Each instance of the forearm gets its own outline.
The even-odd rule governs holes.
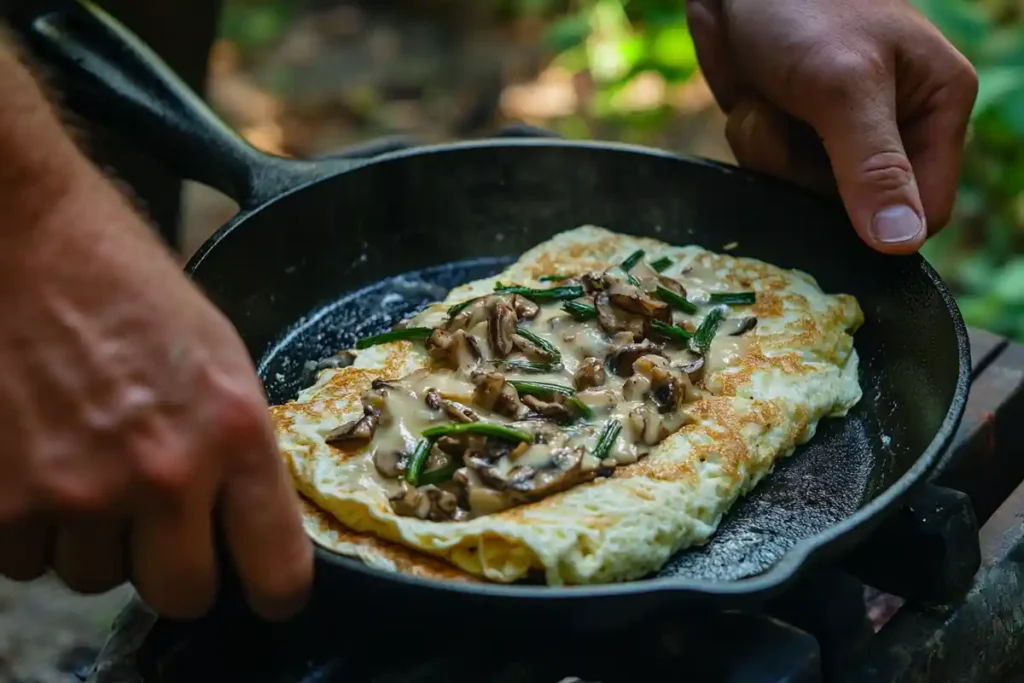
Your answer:
[[[0,29],[0,148],[0,213],[3,217],[2,231],[8,233],[17,226],[34,224],[54,208],[60,199],[77,193],[83,186],[96,184],[99,173],[77,146],[39,84],[22,61],[14,41]]]

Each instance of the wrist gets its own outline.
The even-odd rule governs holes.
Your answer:
[[[5,216],[0,233],[9,235],[38,222],[42,216],[54,210],[61,198],[78,194],[82,187],[94,184],[99,173],[77,146],[39,85],[21,59],[14,43],[0,28],[0,90],[4,95],[0,102],[0,215]]]

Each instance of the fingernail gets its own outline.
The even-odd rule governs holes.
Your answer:
[[[924,229],[923,221],[913,209],[905,205],[900,205],[883,209],[876,213],[871,224],[871,233],[876,240],[883,243],[900,243],[913,241],[920,236]]]

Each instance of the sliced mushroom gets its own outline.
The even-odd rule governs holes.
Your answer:
[[[739,316],[741,317],[728,318],[721,323],[717,333],[730,336],[738,336],[742,335],[756,327],[758,321],[756,317],[752,316]]]
[[[588,357],[579,366],[574,377],[574,383],[575,387],[579,392],[590,388],[598,387],[604,384],[606,380],[606,371],[603,363],[598,358]]]
[[[649,355],[664,356],[663,348],[646,338],[640,343],[628,344],[615,348],[609,358],[611,369],[618,375],[622,377],[628,377],[633,374],[633,364],[642,356]]]
[[[656,445],[669,435],[668,431],[663,426],[662,419],[656,408],[648,403],[637,407],[630,414],[628,419],[631,426],[636,432],[642,442],[650,446]]]
[[[442,403],[442,407],[445,413],[453,422],[460,423],[467,423],[479,421],[479,418],[472,409],[455,401],[445,400]]]
[[[456,369],[468,367],[483,358],[477,340],[464,330],[460,329],[450,333],[439,328],[434,330],[426,342],[426,348],[432,359],[445,364]]]
[[[474,401],[485,409],[494,411],[502,415],[515,418],[523,414],[526,410],[519,398],[518,393],[514,387],[506,381],[504,377],[497,373],[478,373],[473,377],[476,388],[474,394]]]
[[[395,387],[383,380],[377,379],[372,382],[371,388],[363,392],[361,396],[361,401],[365,411],[375,412],[379,414],[385,412],[387,408],[387,398],[388,392]]]
[[[652,298],[645,290],[607,275],[606,280],[606,290],[610,300],[613,305],[626,311],[649,318],[660,320],[667,323],[671,322],[671,310],[668,303]]]
[[[403,475],[407,468],[409,459],[409,455],[403,452],[387,449],[380,448],[374,453],[373,462],[376,469],[382,476],[393,478]]]
[[[518,320],[529,320],[534,318],[538,315],[540,308],[536,303],[520,295],[517,294],[512,296],[511,303]]]
[[[627,378],[623,386],[623,398],[627,401],[633,402],[646,400],[651,390],[651,381],[649,377],[641,373],[635,373]]]
[[[442,398],[440,392],[432,388],[427,391],[424,399],[427,406],[433,410],[440,410],[442,407]]]
[[[635,408],[630,414],[628,420],[630,426],[636,435],[637,439],[649,446],[654,446],[682,427],[695,421],[693,417],[684,410],[668,413],[660,413],[655,405],[648,403]]]
[[[477,471],[481,480],[495,489],[513,493],[524,502],[534,501],[568,489],[576,485],[592,479],[597,475],[595,471],[584,471],[582,466],[585,450],[581,448],[558,448],[553,450],[547,463],[542,466],[516,466],[504,473],[494,468],[484,468]]]
[[[661,275],[648,264],[646,260],[641,260],[630,270],[630,274],[641,283],[641,287],[646,291],[651,292],[655,291],[660,282]]]
[[[675,279],[660,275],[658,275],[657,284],[658,285],[684,298],[687,296],[687,292],[684,286]]]
[[[342,425],[328,432],[324,438],[325,442],[330,445],[337,445],[352,442],[367,442],[372,439],[379,421],[378,413],[369,409],[364,409],[365,414],[360,418]]]
[[[462,330],[469,329],[486,320],[488,316],[490,303],[493,297],[487,296],[475,300],[455,315],[451,317],[445,327],[446,331],[451,332]]]
[[[545,418],[560,422],[566,422],[571,421],[575,417],[573,411],[566,405],[553,401],[550,402],[542,400],[535,396],[528,395],[522,397],[522,401],[529,409]]]
[[[315,369],[318,371],[329,369],[337,369],[349,367],[353,365],[356,359],[356,355],[352,351],[344,350],[334,355],[321,359],[315,363]]]
[[[488,335],[492,351],[499,357],[503,358],[513,350],[513,339],[516,335],[517,315],[511,304],[501,297],[492,297],[493,301],[490,307],[488,327]]]
[[[589,272],[584,274],[580,278],[581,282],[586,292],[591,293],[600,292],[604,290],[604,274],[596,272]]]
[[[439,469],[443,469],[451,466],[457,463],[461,463],[461,457],[457,454],[453,454],[448,452],[436,443],[432,446],[423,469],[424,473]]]
[[[629,332],[636,338],[643,337],[645,329],[645,322],[642,316],[633,315],[612,305],[609,296],[602,292],[595,297],[595,307],[597,311],[599,326],[609,335],[614,335],[621,332]]]
[[[651,398],[661,413],[673,412],[680,408],[684,402],[694,398],[693,388],[688,376],[669,367],[654,367],[652,371],[651,384]]]
[[[455,494],[432,485],[416,488],[403,484],[402,488],[389,499],[396,514],[434,521],[451,521],[457,514],[458,500]]]
[[[457,471],[453,479],[463,487],[465,494],[465,503],[469,510],[471,516],[478,516],[496,513],[514,506],[517,501],[506,492],[498,490],[486,485],[482,480],[478,472],[473,469],[467,468]]]

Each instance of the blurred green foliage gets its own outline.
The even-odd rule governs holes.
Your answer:
[[[958,202],[950,226],[926,245],[925,254],[953,287],[967,322],[1024,341],[1024,5],[1018,0],[913,0],[915,5],[970,59],[979,72],[980,89],[965,152]],[[494,0],[486,7],[491,18],[534,15],[548,20],[547,42],[556,55],[553,65],[588,78],[592,92],[581,113],[550,123],[568,136],[618,137],[632,142],[647,142],[675,114],[667,102],[656,98],[639,107],[627,95],[640,79],[653,75],[667,87],[682,84],[699,70],[681,0]],[[275,40],[310,0],[230,0],[226,5],[221,34],[245,50],[257,49]]]
[[[220,21],[219,32],[222,38],[236,45],[244,54],[271,44],[283,34],[295,19],[305,8],[306,3],[301,0],[228,0],[224,5]]]
[[[1024,10],[1020,3],[1001,0],[915,0],[915,5],[970,59],[979,73],[979,92],[965,153],[958,203],[949,226],[926,246],[925,255],[953,287],[967,322],[1024,341]],[[597,117],[625,119],[627,129],[636,112],[626,114],[616,107],[617,97],[639,73],[654,70],[671,83],[690,78],[698,67],[679,2],[656,0],[586,0],[576,4],[576,9],[552,25],[548,40],[561,53],[555,61],[573,69],[590,71],[598,86],[593,112]],[[518,0],[530,3],[533,12],[557,4],[557,0]]]
[[[1024,25],[1019,8],[1008,2],[980,2],[968,0],[917,0],[916,4],[973,63],[979,74],[979,93],[966,146],[958,202],[950,226],[926,245],[925,254],[955,290],[966,322],[1024,341]]]
[[[630,87],[642,76],[654,75],[668,87],[689,80],[698,70],[696,55],[681,3],[676,0],[581,0],[570,4],[574,7],[552,23],[547,36],[548,45],[558,53],[553,64],[574,72],[586,72],[593,81],[593,97],[587,104],[586,119],[579,117],[554,124],[570,136],[590,135],[600,137],[614,136],[633,142],[647,142],[648,134],[663,126],[673,111],[666,101],[655,98],[646,106],[637,107],[628,95]],[[535,11],[561,5],[557,0],[517,0],[532,5]],[[601,126],[595,130],[594,120]]]

